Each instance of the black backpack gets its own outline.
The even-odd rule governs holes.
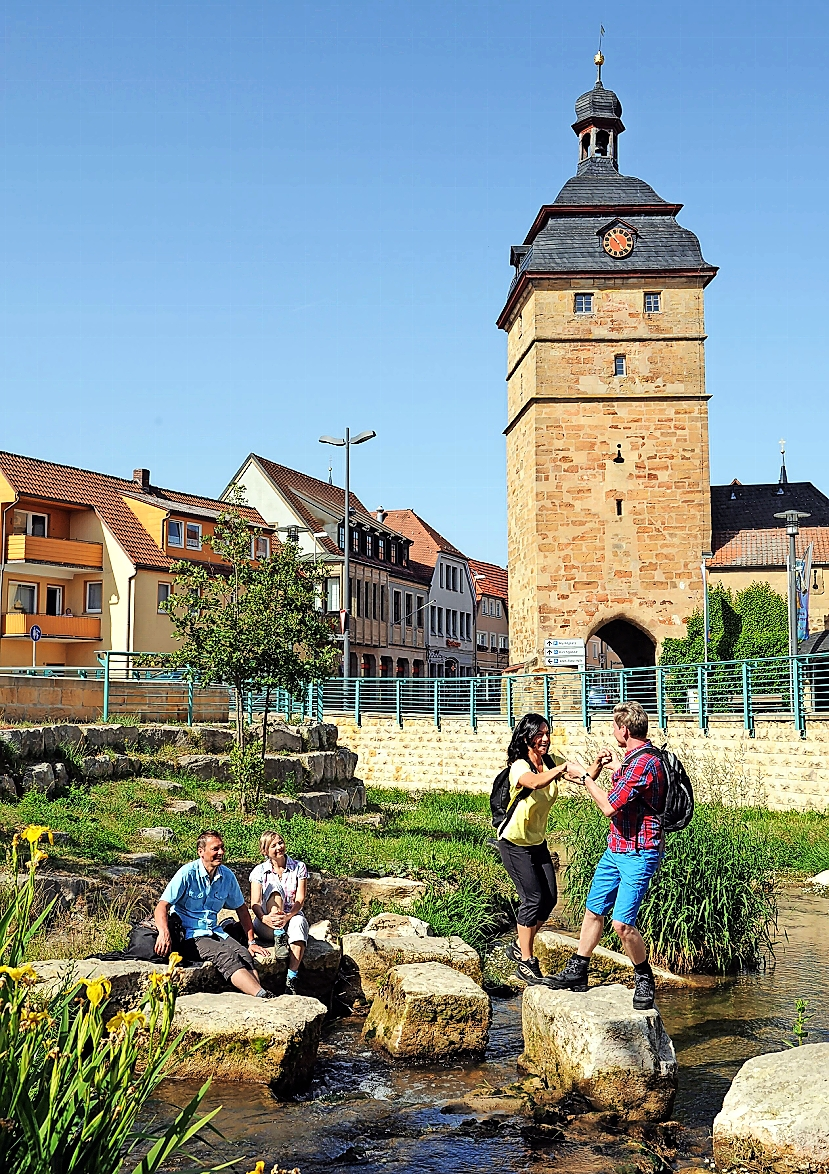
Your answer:
[[[692,784],[685,767],[677,755],[665,745],[661,748],[651,745],[639,749],[631,757],[644,753],[650,753],[660,758],[665,769],[668,784],[664,810],[658,813],[663,831],[668,834],[682,830],[688,826],[693,818],[695,801]]]
[[[522,787],[512,804],[509,803],[510,787],[509,777],[511,766],[508,766],[497,775],[493,782],[490,797],[490,804],[492,820],[492,825],[500,832],[508,823],[522,799],[532,793],[530,788]],[[554,762],[549,756],[544,756],[544,769],[552,769]]]

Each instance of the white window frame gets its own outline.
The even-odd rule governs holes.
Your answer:
[[[496,633],[492,632],[490,634],[490,651],[493,652],[497,651],[497,637]]]
[[[614,377],[627,376],[626,355],[621,353],[614,355]]]
[[[201,551],[202,547],[202,527],[200,523],[190,522],[185,522],[185,548],[188,550]],[[197,531],[196,540],[197,545],[191,542],[190,532],[191,528]]]
[[[167,519],[167,545],[180,549],[184,549],[185,537],[185,525],[183,521],[179,519]],[[171,527],[179,527],[180,541],[175,541],[171,534]]]
[[[38,585],[39,584],[25,581],[9,580],[9,612],[12,613],[16,611],[14,607],[14,601],[17,591],[21,587],[33,589],[34,595],[34,611],[21,614],[38,615],[39,596]]]
[[[509,647],[509,640],[508,635],[501,634],[499,641],[499,647],[500,651],[508,651]]]
[[[437,635],[437,610],[436,605],[430,605],[430,635]]]
[[[588,315],[593,313],[593,302],[594,294],[591,292],[579,292],[574,294],[574,313],[578,315]]]
[[[645,291],[643,303],[644,313],[649,314],[662,312],[661,295],[661,291]],[[649,307],[648,302],[649,299],[655,299],[656,304]]]
[[[33,537],[49,537],[49,515],[45,513],[35,512],[15,509],[13,513],[12,523],[14,529],[14,517],[21,514],[25,515],[26,520],[25,527],[25,535]],[[44,522],[44,535],[34,535],[32,530],[33,520],[34,517],[43,518]]]
[[[96,615],[101,615],[103,611],[103,580],[87,580],[84,586],[84,608],[85,614]],[[100,587],[100,607],[96,608],[90,607],[90,588],[96,586]]]
[[[270,553],[269,544],[269,538],[265,535],[255,534],[251,536],[251,559],[254,560],[261,558],[268,558]],[[257,549],[260,543],[264,544],[262,553]]]
[[[44,608],[48,608],[48,594],[50,590],[58,592],[59,606],[56,612],[52,613],[44,612],[44,614],[53,614],[58,616],[63,615],[65,596],[64,586],[51,583],[47,583],[45,587],[45,593]]]
[[[495,618],[502,618],[502,606],[500,600],[495,600]]]
[[[488,651],[488,633],[485,631],[479,630],[477,634],[477,648],[481,651]]]
[[[173,583],[166,581],[159,581],[157,585],[157,614],[166,614],[162,609],[162,604],[168,600],[173,593]],[[166,595],[162,596],[162,589],[167,588]]]

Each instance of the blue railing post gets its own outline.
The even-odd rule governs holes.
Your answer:
[[[754,719],[751,692],[751,679],[750,662],[743,660],[742,667],[743,717],[744,727],[751,737],[754,737]]]
[[[253,718],[253,705],[252,690],[249,688],[247,692],[247,707],[248,725],[252,724]]]
[[[194,700],[194,686],[192,677],[190,677],[187,682],[187,691],[188,713],[187,724],[192,727],[193,724]]]
[[[792,674],[794,710],[795,723],[801,738],[806,738],[806,726],[802,692],[802,664],[799,657],[793,657]]]
[[[102,720],[107,723],[109,716],[110,688],[110,651],[105,652],[104,667],[103,704]]]
[[[589,707],[589,697],[587,683],[587,672],[580,672],[581,696],[581,706],[583,727],[588,731],[590,730],[591,718]]]
[[[402,701],[402,679],[398,678],[395,683],[395,701],[396,719],[398,727],[402,728],[403,724]]]
[[[469,709],[470,725],[473,730],[476,730],[477,726],[476,701],[475,694],[475,678],[469,678]]]
[[[440,683],[439,678],[435,677],[433,685],[433,718],[435,727],[440,730],[440,698],[439,689]]]
[[[354,720],[357,727],[361,726],[361,678],[354,678]]]
[[[544,715],[548,725],[550,724],[550,709],[549,686],[549,674],[545,673],[543,678],[544,684]]]
[[[705,694],[706,677],[705,672],[705,666],[701,664],[697,666],[697,694],[698,716],[698,724],[700,729],[707,731],[707,700]]]
[[[665,730],[667,722],[665,699],[664,672],[662,666],[657,666],[656,672],[657,712],[657,723],[660,730]]]
[[[507,717],[510,728],[514,727],[515,723],[513,707],[513,677],[507,677]]]

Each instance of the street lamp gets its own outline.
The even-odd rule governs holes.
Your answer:
[[[778,513],[773,516],[786,522],[786,531],[789,538],[788,577],[788,609],[789,631],[789,657],[795,657],[798,651],[797,618],[796,572],[796,538],[799,532],[799,520],[811,517],[809,513],[794,509]]]
[[[350,430],[346,428],[344,438],[340,439],[322,435],[318,442],[345,448],[345,487],[344,538],[343,597],[341,610],[343,622],[343,680],[347,679],[350,673],[350,635],[349,628],[350,596],[350,446],[363,443],[377,436],[376,431],[365,431],[352,438],[350,434]]]

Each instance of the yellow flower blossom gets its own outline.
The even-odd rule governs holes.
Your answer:
[[[48,859],[48,853],[39,849],[34,849],[31,858],[31,864],[35,867],[41,863]]]
[[[264,1174],[264,1168],[265,1164],[263,1160],[259,1160],[256,1164],[254,1170],[248,1172],[248,1174]]]
[[[137,1010],[126,1012],[119,1012],[106,1023],[107,1030],[111,1033],[117,1032],[123,1028],[128,1028],[134,1023],[139,1021],[142,1028],[147,1026],[146,1018],[142,1012]]]
[[[157,972],[151,973],[149,977],[150,987],[153,991],[160,987],[162,987],[168,983],[170,978],[170,973],[166,971],[164,972]]]
[[[36,1011],[27,1007],[22,1010],[20,1018],[20,1029],[24,1031],[33,1029],[42,1021],[49,1018],[48,1011],[44,1010],[40,1011]]]
[[[111,981],[102,976],[99,976],[93,979],[83,978],[79,981],[86,987],[86,994],[89,1001],[93,1007],[97,1007],[104,999],[108,998],[111,992]]]
[[[21,834],[22,839],[33,845],[39,842],[44,836],[48,837],[50,844],[54,843],[53,833],[49,827],[44,825],[30,825],[25,828]]]
[[[0,975],[7,974],[12,981],[16,983],[20,982],[28,985],[32,985],[38,981],[38,977],[30,963],[27,963],[17,968],[5,966],[0,967]]]
[[[177,952],[173,952],[169,955],[168,966],[169,973],[172,973],[175,968],[184,960],[181,954]]]

